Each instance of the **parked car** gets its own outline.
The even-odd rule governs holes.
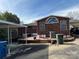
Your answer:
[[[71,36],[75,36],[74,35],[77,37],[79,36],[79,28],[77,27],[73,28],[71,28],[70,33]]]

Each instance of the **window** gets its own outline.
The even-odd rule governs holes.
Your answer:
[[[39,29],[40,31],[44,31],[45,29],[45,23],[44,22],[40,22],[39,25]]]
[[[61,31],[66,30],[67,30],[67,21],[62,20],[60,23],[60,27]]]
[[[57,18],[53,17],[47,19],[49,20],[47,21],[49,25],[50,24],[58,23],[58,22]]]

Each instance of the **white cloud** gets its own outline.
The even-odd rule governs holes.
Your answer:
[[[34,21],[35,20],[41,19],[42,18],[46,16],[52,15],[63,16],[70,16],[68,15],[71,11],[72,12],[78,13],[79,16],[79,5],[77,5],[63,10],[57,11],[54,13],[50,13],[47,15],[34,18],[26,18],[29,19],[30,22],[27,23],[29,23]],[[25,21],[26,23],[28,22],[26,21]]]
[[[22,0],[0,0],[0,11],[3,11],[1,12],[5,11],[9,11],[13,12],[13,10],[17,4],[20,4],[18,3],[22,2]]]
[[[73,12],[75,12],[79,14],[79,5],[78,5],[71,7],[64,10],[57,11],[54,13],[51,14],[62,16],[68,16],[68,13]]]
[[[17,14],[20,18],[21,19],[21,22],[23,20],[24,23],[30,23],[30,22],[33,22],[34,20],[37,20],[43,17],[48,16],[48,15],[59,15],[59,16],[67,16],[69,12],[79,12],[79,5],[74,6],[66,9],[68,9],[60,10],[60,11],[57,11],[55,13],[52,13],[52,10],[56,8],[56,6],[60,5],[61,3],[66,3],[64,1],[59,4],[58,4],[54,7],[50,9],[49,8],[48,9],[46,5],[41,7],[42,9],[41,9],[40,8],[38,9],[40,11],[36,13],[33,13],[31,14],[31,12],[28,11],[30,9],[30,4],[34,4],[35,2],[32,1],[32,0],[29,1],[29,0],[0,0],[0,11],[6,11],[6,10],[11,12]],[[17,6],[18,7],[17,5],[21,4],[22,2],[27,1],[27,3],[26,3],[29,8],[26,11],[28,11],[28,12],[25,14],[25,12],[20,13],[14,10],[14,8]],[[41,16],[41,14],[44,14],[43,12],[40,12],[41,10],[43,10],[43,11],[46,10],[46,7],[48,10],[47,10],[47,13],[46,13],[47,15]],[[51,11],[51,13],[48,12]],[[23,15],[22,13],[24,13]],[[25,9],[24,10],[25,10]],[[48,13],[48,14],[47,14]]]
[[[25,18],[27,19],[23,22],[25,23],[29,23],[35,21],[33,20],[37,20],[47,16],[51,15],[64,16],[70,16],[68,14],[71,12],[77,12],[79,15],[79,5],[77,5],[63,10],[57,11],[54,13],[49,13],[48,15],[42,16],[37,16],[35,19],[34,17],[28,18],[24,17],[21,19],[25,19]],[[29,18],[29,22],[27,21]],[[36,15],[37,15],[37,14],[36,13]]]

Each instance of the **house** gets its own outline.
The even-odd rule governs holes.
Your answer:
[[[27,28],[25,27],[19,27],[17,33],[18,31],[18,38],[23,38],[23,34],[26,34],[27,30]],[[25,25],[24,24],[24,26],[25,26]]]
[[[79,27],[79,20],[70,20],[70,25],[73,27]]]
[[[63,16],[53,16],[52,14],[51,16],[48,16],[38,20],[34,24],[36,23],[36,25],[35,24],[36,27],[35,30],[38,35],[46,35],[46,36],[49,36],[49,32],[53,32],[53,33],[61,33],[61,34],[66,34],[66,35],[69,34],[69,18],[68,17],[63,17]],[[31,28],[31,29],[29,29],[29,31],[32,31],[33,29]],[[32,25],[31,26],[32,27]],[[28,29],[27,30],[28,30]]]
[[[37,22],[33,22],[33,23],[28,24],[24,24],[27,26],[27,36],[33,36],[33,34],[37,33]]]

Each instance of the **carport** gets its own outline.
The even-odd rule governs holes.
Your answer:
[[[23,27],[28,27],[22,24],[16,24],[11,22],[0,20],[0,28],[7,28],[7,33],[8,31],[7,36],[8,34],[7,40],[8,38],[8,45],[12,44],[10,37],[11,36],[10,33],[10,28],[14,28]],[[8,48],[8,53],[10,56],[10,48]],[[25,32],[26,34],[26,31]]]
[[[76,21],[71,21],[70,24],[71,25],[74,27],[79,27],[79,20],[74,20]]]

